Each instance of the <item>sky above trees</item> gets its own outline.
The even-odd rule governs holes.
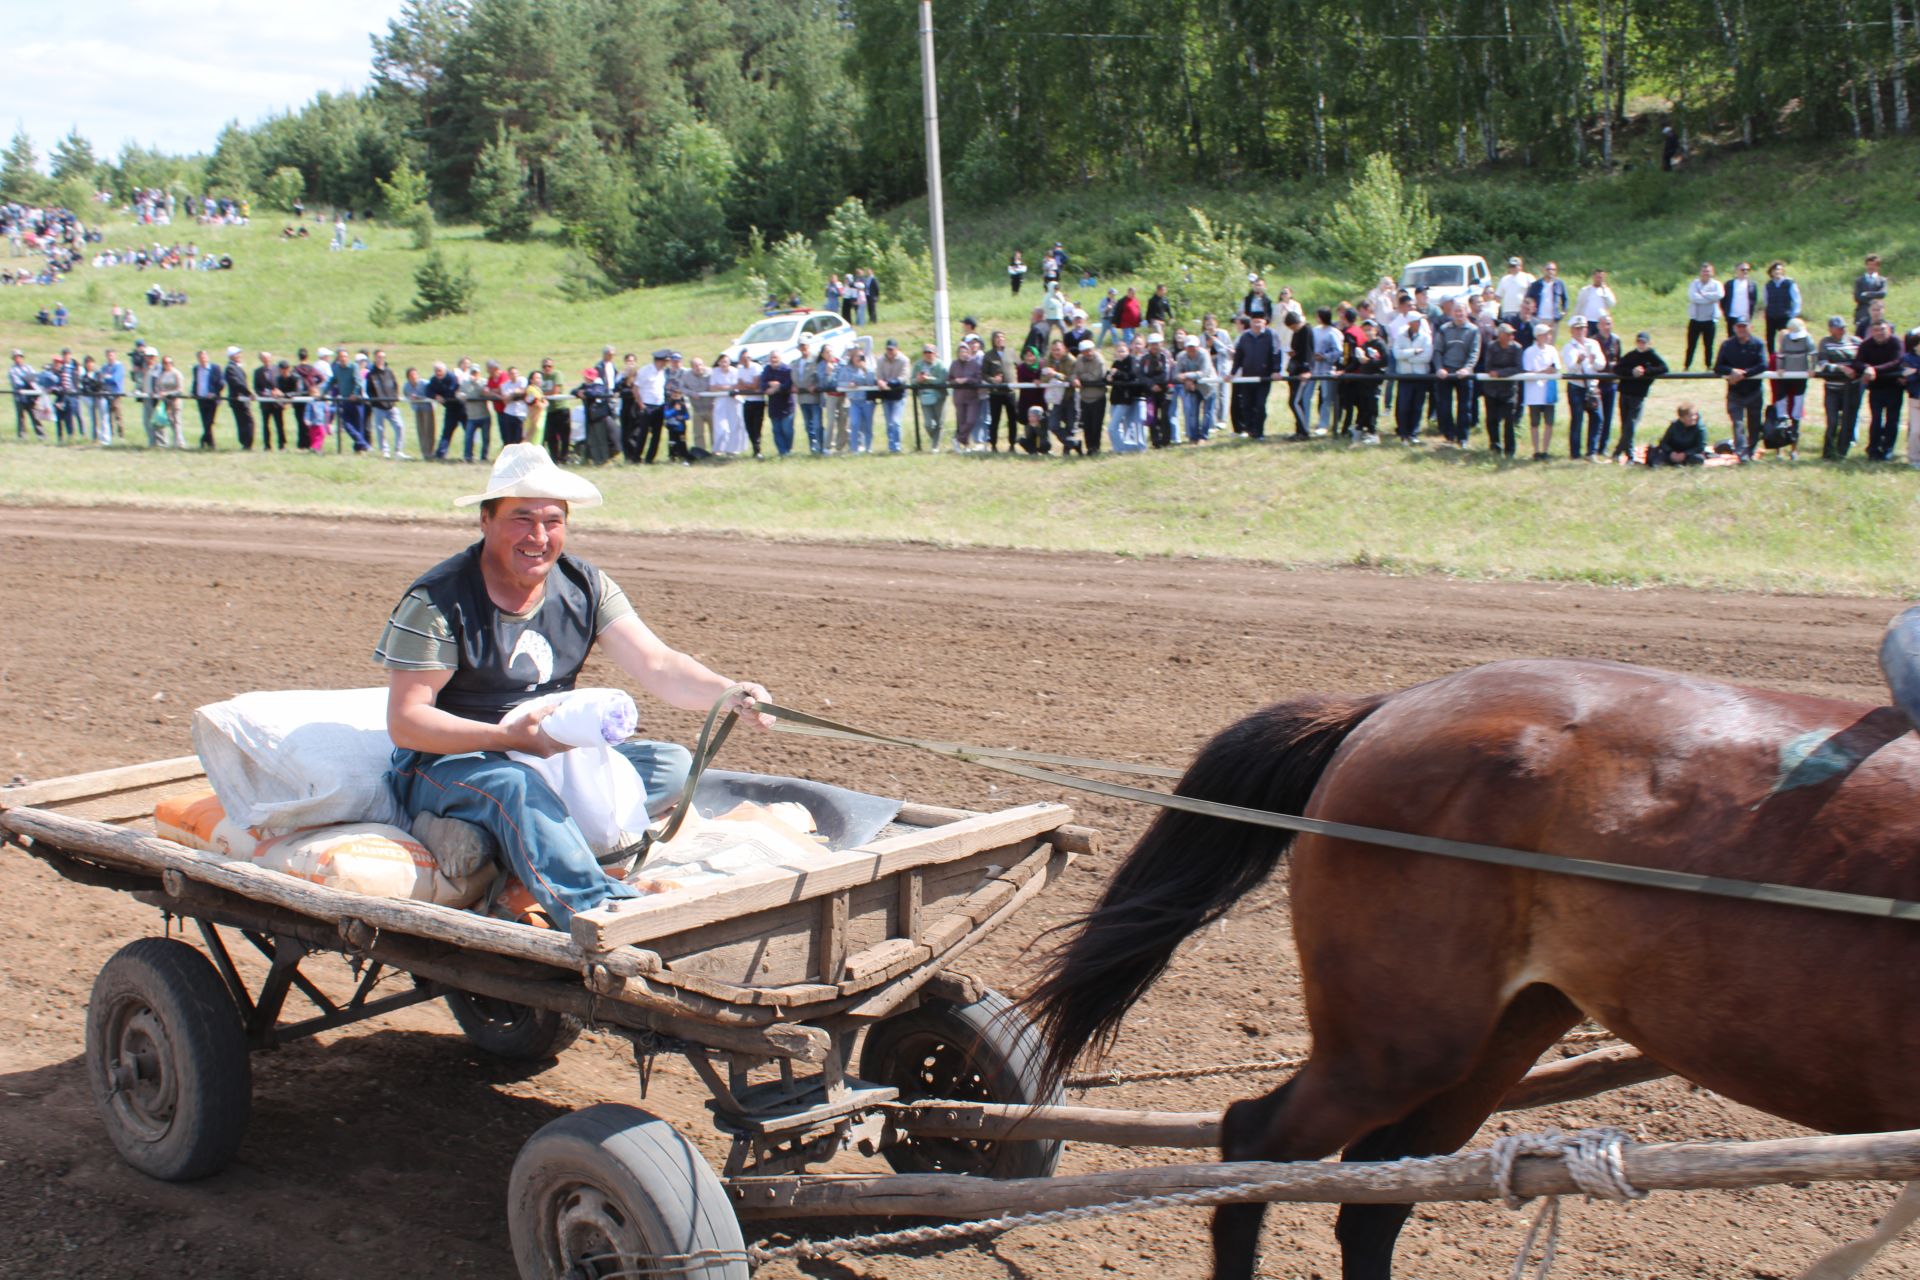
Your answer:
[[[22,127],[40,149],[42,166],[53,142],[75,128],[107,157],[129,141],[176,155],[207,152],[228,120],[253,125],[270,114],[297,108],[320,91],[357,90],[369,82],[369,38],[401,10],[398,0],[152,0],[91,0],[84,4],[40,4],[13,26],[8,40],[6,133]]]

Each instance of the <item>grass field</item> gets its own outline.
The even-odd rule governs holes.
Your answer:
[[[1399,572],[1840,594],[1911,594],[1920,589],[1920,519],[1913,474],[1904,467],[1772,463],[1676,473],[1569,463],[1501,465],[1483,455],[1312,445],[1215,445],[1145,456],[1066,461],[943,454],[733,463],[697,468],[616,466],[593,473],[608,505],[580,515],[581,526],[657,531],[727,531],[756,537],[883,540],[1149,555],[1225,556],[1304,566],[1364,565]],[[482,487],[482,468],[355,458],[21,446],[0,444],[0,503],[124,503],[471,520],[449,507],[450,498]]]
[[[888,538],[1145,554],[1231,555],[1298,564],[1376,564],[1397,570],[1833,592],[1908,592],[1920,584],[1916,475],[1904,469],[1811,462],[1672,476],[1597,467],[1500,467],[1479,456],[1352,454],[1330,446],[1225,447],[1064,467],[997,459],[912,457],[607,473],[610,508],[591,517],[635,528],[732,530],[768,537]],[[136,306],[144,338],[186,363],[196,347],[289,353],[301,346],[386,347],[398,367],[465,355],[531,365],[552,354],[570,378],[610,340],[624,351],[671,345],[711,355],[757,315],[737,274],[580,302],[559,289],[568,250],[552,232],[518,246],[486,243],[473,228],[441,228],[438,246],[471,262],[481,287],[475,314],[375,329],[367,311],[382,294],[404,311],[421,256],[405,231],[356,223],[367,251],[329,253],[323,225],[306,241],[282,242],[283,220],[264,212],[247,228],[106,224],[109,245],[175,238],[236,259],[235,271],[207,273],[84,268],[58,287],[0,290],[0,338],[41,364],[58,343],[84,351],[129,344],[104,328],[112,304]],[[1900,141],[1724,156],[1696,173],[1570,178],[1523,174],[1439,176],[1436,197],[1511,211],[1516,200],[1548,206],[1565,232],[1544,246],[1467,242],[1440,246],[1501,260],[1511,247],[1558,259],[1573,290],[1596,265],[1612,269],[1622,332],[1648,327],[1677,369],[1684,327],[1684,283],[1700,262],[1789,260],[1816,330],[1830,311],[1852,312],[1847,288],[1865,250],[1885,254],[1897,323],[1920,316],[1920,224],[1910,217],[1920,142]],[[955,275],[954,313],[1020,332],[1038,286],[1013,299],[1001,271],[1008,247],[1023,246],[1031,262],[1058,236],[1092,263],[1124,260],[1137,228],[1183,221],[1189,204],[1241,222],[1272,255],[1272,284],[1291,283],[1308,303],[1332,302],[1355,291],[1314,255],[1305,230],[1344,187],[1338,181],[1257,192],[1140,187],[1026,192],[987,208],[956,206],[948,216]],[[354,510],[445,518],[445,498],[473,484],[473,472],[345,461],[8,447],[0,450],[0,499],[12,502],[226,502],[260,508]],[[1700,400],[1713,438],[1729,435],[1714,383],[1660,385],[1644,417],[1643,440],[1659,432],[1680,397]],[[929,323],[889,300],[871,333],[917,346]],[[152,309],[138,299],[154,278],[191,294],[186,308]],[[31,324],[34,309],[63,299],[74,321],[59,333]],[[1102,284],[1152,284],[1119,272]],[[1820,409],[1807,433],[1817,454]]]
[[[582,301],[566,297],[559,286],[568,252],[555,227],[525,244],[490,244],[472,227],[441,228],[437,246],[472,263],[480,284],[478,309],[472,315],[375,328],[367,312],[382,294],[404,312],[421,257],[406,231],[356,222],[369,248],[352,254],[327,251],[328,225],[314,224],[308,241],[280,241],[285,219],[263,210],[250,227],[136,228],[124,219],[105,223],[109,245],[194,239],[202,250],[234,256],[232,272],[139,273],[128,267],[81,270],[61,286],[0,291],[0,340],[41,362],[60,344],[93,351],[130,341],[106,329],[110,306],[135,305],[147,341],[185,361],[196,348],[291,351],[300,346],[386,347],[398,366],[466,355],[529,365],[551,354],[572,377],[608,343],[642,352],[665,343],[710,356],[757,315],[738,274]],[[1881,251],[1893,286],[1889,310],[1898,322],[1920,316],[1920,224],[1911,218],[1920,140],[1728,154],[1694,174],[1631,173],[1577,178],[1532,174],[1441,176],[1432,180],[1437,199],[1486,206],[1490,221],[1515,221],[1514,205],[1537,208],[1563,231],[1540,245],[1466,241],[1439,249],[1482,253],[1496,265],[1514,248],[1526,249],[1532,266],[1554,256],[1573,292],[1596,266],[1612,270],[1622,333],[1648,327],[1671,359],[1681,352],[1685,282],[1702,260],[1713,260],[1726,276],[1743,257],[1760,270],[1775,255],[1789,261],[1816,331],[1831,311],[1851,312],[1848,288],[1864,251]],[[1274,287],[1287,282],[1311,306],[1354,295],[1358,285],[1316,257],[1308,230],[1345,188],[1339,178],[1255,192],[1142,186],[1029,191],[989,205],[949,210],[954,315],[975,314],[985,326],[1023,332],[1027,309],[1038,301],[1038,273],[1018,300],[1006,288],[1003,266],[1009,248],[1023,247],[1031,263],[1057,237],[1094,266],[1125,261],[1142,227],[1185,225],[1190,204],[1246,225]],[[918,346],[931,322],[883,299],[883,319],[871,332]],[[139,297],[155,278],[191,296],[185,308],[151,309]],[[31,323],[35,309],[63,299],[74,319],[59,335]],[[1102,286],[1154,283],[1107,269]],[[910,205],[889,216],[916,223],[923,212]],[[1676,393],[1649,409],[1656,417]]]

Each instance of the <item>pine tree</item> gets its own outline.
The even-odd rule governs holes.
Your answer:
[[[440,249],[432,250],[415,273],[416,295],[413,313],[413,319],[425,320],[448,314],[463,314],[471,310],[477,290],[477,284],[469,262],[463,258],[457,262],[448,260]]]
[[[56,144],[51,156],[51,175],[56,184],[78,176],[90,183],[94,182],[100,163],[89,141],[78,133],[76,126]]]
[[[471,189],[477,215],[489,239],[508,241],[525,239],[531,232],[534,210],[527,184],[527,174],[514,138],[503,124],[496,126],[496,140],[481,149],[476,162]]]
[[[24,204],[37,204],[43,197],[49,185],[37,167],[37,157],[29,137],[23,129],[16,132],[0,161],[0,200],[15,201]]]
[[[222,129],[207,165],[207,185],[215,193],[236,198],[250,196],[266,171],[260,147],[254,136],[235,121]]]

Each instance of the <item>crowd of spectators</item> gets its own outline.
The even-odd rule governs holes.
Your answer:
[[[1644,329],[1631,337],[1615,326],[1616,296],[1603,269],[1572,286],[1549,261],[1536,277],[1517,256],[1486,287],[1441,300],[1385,277],[1361,297],[1315,308],[1253,276],[1235,308],[1182,324],[1167,286],[1108,288],[1091,311],[1074,300],[1069,253],[1058,243],[1041,257],[1042,295],[1024,334],[983,330],[967,316],[950,364],[925,343],[916,361],[894,340],[833,351],[802,344],[794,358],[704,362],[668,349],[616,357],[614,346],[575,376],[548,359],[528,370],[470,358],[393,371],[382,352],[336,347],[247,357],[235,346],[220,365],[202,350],[186,368],[136,342],[126,362],[61,354],[39,369],[16,351],[10,372],[18,435],[113,444],[130,438],[121,401],[138,406],[139,437],[156,446],[187,447],[180,405],[191,400],[208,450],[223,410],[240,448],[339,448],[391,458],[486,460],[494,441],[538,440],[561,462],[692,462],[715,456],[901,452],[908,413],[936,452],[1132,453],[1232,437],[1264,441],[1276,386],[1298,441],[1331,436],[1362,448],[1390,438],[1410,447],[1472,448],[1483,429],[1485,447],[1506,458],[1554,458],[1556,432],[1573,460],[1647,463],[1797,459],[1813,386],[1820,392],[1823,458],[1847,458],[1865,419],[1866,457],[1892,461],[1903,415],[1909,421],[1907,460],[1920,467],[1920,328],[1899,336],[1887,313],[1888,284],[1875,255],[1853,281],[1854,316],[1832,316],[1819,334],[1802,317],[1802,292],[1783,262],[1737,265],[1725,279],[1705,263],[1686,287],[1686,350],[1670,363]],[[1651,444],[1641,444],[1641,417],[1659,380],[1713,379],[1724,392],[1726,437],[1710,444],[1706,415],[1690,400]],[[881,285],[869,267],[827,280],[825,305],[857,325],[877,324]],[[24,238],[69,249],[87,234],[76,218],[10,208],[7,225]],[[141,266],[206,265],[194,244],[100,253]],[[1007,266],[1011,292],[1020,293],[1027,267],[1016,251]],[[205,217],[244,217],[244,209],[207,202]],[[116,329],[134,328],[132,308],[114,308]],[[156,282],[149,302],[172,300]],[[333,242],[350,244],[342,217]]]
[[[100,232],[91,230],[69,209],[30,207],[11,202],[0,205],[0,235],[7,240],[9,261],[0,270],[0,285],[55,285],[87,258],[86,245],[100,240]]]
[[[1227,322],[1210,313],[1192,330],[1175,322],[1168,288],[1107,290],[1092,314],[1067,292],[1070,258],[1058,243],[1042,258],[1043,298],[1012,355],[1004,333],[981,335],[971,318],[962,321],[962,351],[949,371],[962,448],[997,448],[1003,411],[1022,448],[1051,439],[1069,451],[1098,452],[1103,424],[1118,451],[1207,441],[1224,427],[1237,436],[1263,440],[1273,383],[1284,383],[1296,441],[1336,434],[1358,446],[1378,445],[1386,422],[1402,444],[1468,448],[1483,426],[1489,450],[1518,457],[1522,424],[1532,460],[1551,459],[1564,398],[1567,456],[1580,461],[1749,461],[1761,452],[1796,460],[1812,384],[1820,384],[1823,459],[1848,457],[1866,411],[1866,457],[1892,461],[1903,415],[1909,422],[1907,460],[1920,467],[1920,327],[1901,336],[1886,310],[1888,283],[1874,254],[1851,283],[1855,314],[1830,316],[1822,336],[1807,326],[1799,284],[1778,259],[1758,275],[1743,261],[1725,281],[1706,263],[1687,287],[1687,347],[1676,371],[1656,349],[1650,331],[1629,336],[1615,328],[1617,297],[1603,269],[1572,288],[1550,261],[1536,277],[1516,255],[1486,287],[1441,300],[1385,277],[1361,298],[1308,310],[1285,286],[1272,294],[1257,275]],[[1691,400],[1652,446],[1638,444],[1640,421],[1655,381],[1698,377],[1724,386],[1727,437],[1709,448],[1676,447],[1706,436],[1703,414]],[[1011,290],[1018,295],[1028,268],[1017,251],[1007,266]]]

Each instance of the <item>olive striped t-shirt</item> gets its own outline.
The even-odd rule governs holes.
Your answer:
[[[460,652],[447,621],[422,588],[415,588],[406,594],[392,612],[373,654],[376,661],[389,670],[459,670]],[[593,628],[596,637],[617,621],[636,613],[623,591],[603,571],[595,570],[599,575],[599,603]],[[501,614],[513,621],[528,619],[541,607],[538,601],[525,614]]]

